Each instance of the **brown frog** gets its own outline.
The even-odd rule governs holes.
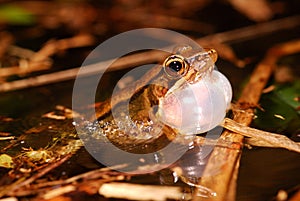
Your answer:
[[[112,97],[95,108],[97,121],[90,119],[95,122],[89,126],[94,129],[91,135],[95,140],[105,141],[110,142],[121,149],[129,152],[138,153],[149,153],[161,149],[173,140],[182,130],[178,126],[168,122],[173,121],[176,117],[171,116],[171,120],[164,116],[164,110],[168,110],[168,105],[164,99],[173,92],[184,90],[187,88],[187,85],[194,84],[200,81],[214,70],[214,64],[217,59],[217,54],[215,50],[193,49],[188,46],[183,46],[174,49],[174,54],[168,56],[164,61],[162,65],[157,65],[147,73],[139,80],[132,84],[128,87],[118,92]]]

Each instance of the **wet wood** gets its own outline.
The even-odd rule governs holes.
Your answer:
[[[214,149],[200,181],[200,184],[213,190],[216,194],[204,200],[222,201],[229,200],[235,200],[236,182],[241,154],[242,146],[236,146],[234,150],[227,147],[215,147]],[[292,41],[275,46],[268,51],[265,57],[258,65],[253,72],[249,81],[245,87],[237,103],[237,105],[243,106],[244,109],[247,105],[250,107],[245,109],[234,110],[234,116],[233,120],[241,124],[246,126],[250,125],[254,115],[254,111],[250,106],[257,105],[263,90],[269,78],[272,74],[276,64],[276,61],[282,56],[298,52],[300,51],[300,40]],[[243,143],[244,137],[241,135],[227,130],[222,133],[220,139],[223,140],[230,141],[238,145]],[[204,198],[194,196],[195,201],[203,200]]]

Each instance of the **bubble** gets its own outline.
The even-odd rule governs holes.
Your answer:
[[[230,83],[224,75],[214,69],[211,73],[207,74],[198,81],[193,83],[185,82],[185,84],[168,94],[160,102],[158,116],[159,120],[172,127],[178,129],[181,134],[197,134],[206,132],[214,128],[219,125],[226,115],[226,111],[230,104],[232,96],[232,91]]]

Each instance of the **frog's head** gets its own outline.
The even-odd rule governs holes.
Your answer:
[[[202,133],[212,129],[220,123],[224,118],[232,97],[232,91],[230,83],[224,75],[214,69],[217,58],[217,53],[214,49],[209,50],[201,49],[193,49],[188,46],[183,46],[175,49],[174,53],[166,58],[163,64],[163,66],[165,73],[169,78],[174,80],[174,83],[159,101],[158,111],[156,115],[159,120],[168,125],[176,129],[183,134],[193,134]]]
[[[194,82],[198,80],[203,75],[212,71],[214,67],[214,63],[216,62],[217,58],[217,52],[213,49],[193,49],[189,46],[179,47],[175,48],[174,53],[166,58],[163,65],[165,72],[169,77],[173,79],[177,79],[183,77],[185,80]]]

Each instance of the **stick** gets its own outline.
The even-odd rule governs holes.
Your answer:
[[[138,184],[120,183],[106,183],[101,186],[99,190],[99,194],[105,196],[103,197],[112,198],[120,198],[130,200],[138,200],[142,201],[143,200],[164,201],[168,199],[182,200],[181,199],[183,195],[183,194],[180,187],[166,186],[142,185]]]
[[[300,145],[287,137],[283,135],[263,131],[245,126],[227,118],[225,118],[221,125],[222,126],[227,129],[233,132],[244,135],[245,136],[254,138],[257,140],[265,141],[265,142],[274,147],[283,148],[300,153]]]
[[[15,138],[15,136],[8,136],[6,137],[0,137],[0,141],[5,140],[11,140]]]
[[[34,87],[63,81],[74,79],[77,75],[81,67],[76,68],[57,72],[38,76],[26,79],[9,82],[0,84],[0,92],[4,92],[22,89],[30,87]],[[163,58],[165,56],[162,52],[158,51],[150,51],[150,52],[131,55],[121,58],[112,64],[108,70],[108,71],[126,69],[124,68],[132,67],[135,65],[140,65],[145,63],[156,62]],[[82,67],[85,68],[84,73],[81,74],[82,77],[90,75],[97,73],[103,73],[107,68],[115,59],[101,62]]]
[[[199,184],[211,189],[216,192],[216,196],[208,198],[207,200],[221,201],[228,200],[235,200],[236,182],[238,172],[239,162],[241,155],[241,151],[242,145],[238,149],[229,149],[225,147],[215,147],[211,155]],[[241,96],[238,101],[238,104],[245,106],[257,105],[261,94],[266,84],[274,69],[277,60],[284,55],[286,55],[300,51],[300,40],[292,41],[275,46],[268,51],[265,57],[258,65],[253,72],[249,81],[242,92]],[[253,109],[249,108],[247,109],[234,111],[234,121],[246,126],[250,125],[254,115]],[[242,135],[226,130],[228,131],[223,132],[220,138],[222,140],[228,140],[238,144],[243,142],[244,137]],[[201,197],[193,196],[195,201],[201,200]]]

